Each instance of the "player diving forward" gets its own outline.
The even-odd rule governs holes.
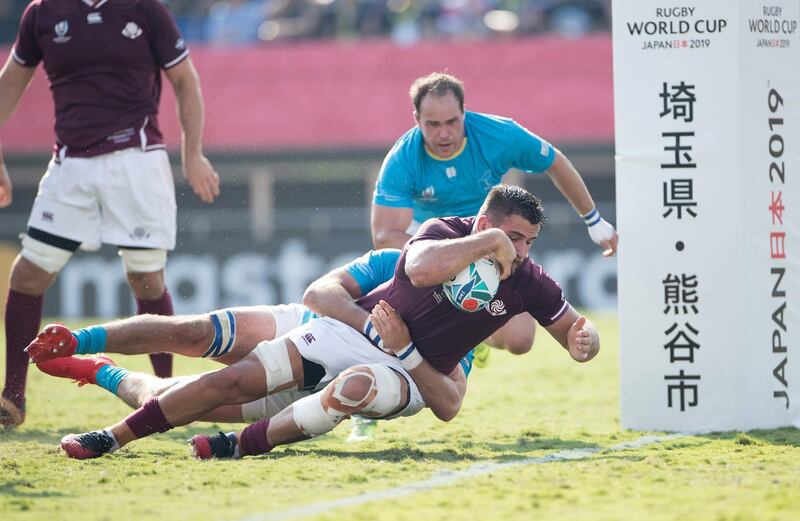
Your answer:
[[[105,388],[133,408],[141,407],[147,400],[192,377],[162,378],[117,367],[111,359],[101,353],[141,354],[155,352],[173,352],[187,356],[212,358],[226,365],[238,362],[261,342],[272,340],[318,316],[308,307],[298,304],[273,306],[253,306],[225,309],[205,315],[171,317],[155,315],[144,315],[73,331],[56,324],[46,326],[29,348],[32,357],[37,360],[56,354],[91,354],[91,356],[68,356],[55,358],[36,364],[39,369],[49,375],[74,379],[81,385],[89,383]],[[315,299],[319,288],[340,292],[341,298],[354,299],[364,295],[392,277],[401,250],[386,249],[370,252],[312,282],[306,297],[319,312],[327,314],[336,313],[330,299]],[[275,394],[240,405],[224,405],[202,416],[202,420],[218,422],[248,422],[271,417],[291,403],[314,392],[314,387]],[[461,361],[460,367],[466,377],[472,366],[473,354],[471,350]],[[409,340],[406,333],[400,340],[405,345]],[[303,368],[313,373],[312,363]]]
[[[273,417],[252,424],[239,433],[194,437],[196,455],[203,457],[235,457],[268,453],[272,448],[327,433],[352,413],[386,419],[415,414],[435,398],[442,406],[460,400],[457,378],[461,359],[478,343],[519,313],[528,312],[579,362],[591,360],[599,350],[599,337],[593,326],[567,303],[559,286],[528,257],[528,250],[539,233],[543,215],[539,199],[520,187],[498,186],[491,190],[477,217],[433,219],[426,222],[401,253],[393,278],[356,301],[339,302],[341,321],[326,317],[316,319],[271,342],[264,342],[238,362],[226,368],[204,374],[183,385],[172,387],[117,423],[102,430],[64,437],[62,447],[71,458],[91,458],[113,451],[137,439],[195,421],[221,405],[245,403],[278,392],[301,389],[330,380],[321,392],[299,399]],[[492,304],[475,314],[458,311],[442,294],[441,284],[473,262],[487,255],[493,256],[501,268],[501,283]],[[404,320],[413,341],[404,346],[384,345],[394,356],[384,351],[373,327],[376,321],[390,323],[394,313]],[[321,367],[325,375],[320,374],[307,368],[310,362]],[[326,298],[334,296],[339,290],[321,293]],[[449,415],[440,418],[451,419],[458,410],[455,406]]]

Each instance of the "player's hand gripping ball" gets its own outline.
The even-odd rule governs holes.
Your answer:
[[[450,302],[458,309],[467,312],[477,312],[486,307],[494,297],[498,289],[500,281],[500,272],[498,264],[491,257],[485,257],[471,264],[452,278],[442,284],[444,292]]]

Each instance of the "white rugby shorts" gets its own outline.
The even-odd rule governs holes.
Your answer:
[[[137,148],[129,148],[90,158],[65,157],[59,160],[53,157],[41,182],[27,225],[54,235],[90,245],[105,243],[121,246],[170,250],[174,249],[176,236],[176,207],[174,182],[167,154],[164,150],[143,151]]]
[[[412,416],[425,407],[425,403],[414,381],[397,358],[388,354],[373,346],[361,333],[338,321],[327,317],[322,317],[313,320],[290,332],[288,336],[303,357],[322,366],[326,373],[316,390],[319,390],[345,370],[356,365],[371,364],[381,364],[399,372],[409,383],[409,402],[404,409],[392,416],[384,419],[391,419],[402,416]],[[270,343],[262,343],[255,350],[269,348]]]

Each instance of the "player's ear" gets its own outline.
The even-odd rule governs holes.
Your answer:
[[[486,214],[481,214],[476,217],[475,226],[475,232],[481,232],[492,227],[490,220]]]
[[[420,121],[419,114],[415,109],[412,114],[413,114],[413,117],[416,123],[419,123]]]

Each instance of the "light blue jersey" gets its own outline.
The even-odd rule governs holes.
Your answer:
[[[372,250],[344,266],[345,271],[353,277],[359,285],[362,295],[365,295],[384,282],[390,280],[394,275],[395,267],[402,250],[394,249],[383,249],[379,250]],[[460,364],[466,376],[471,372],[474,356],[474,350],[472,350],[460,360]],[[308,310],[303,318],[303,324],[317,315]]]
[[[413,208],[413,220],[420,223],[432,217],[455,216],[465,217],[477,214],[490,189],[501,182],[502,176],[513,167],[528,173],[542,173],[551,166],[555,158],[555,150],[551,144],[532,133],[511,119],[497,116],[472,112],[465,112],[465,144],[453,157],[446,159],[436,157],[425,148],[422,134],[418,127],[409,130],[396,142],[384,160],[373,197],[374,204],[392,207]]]

